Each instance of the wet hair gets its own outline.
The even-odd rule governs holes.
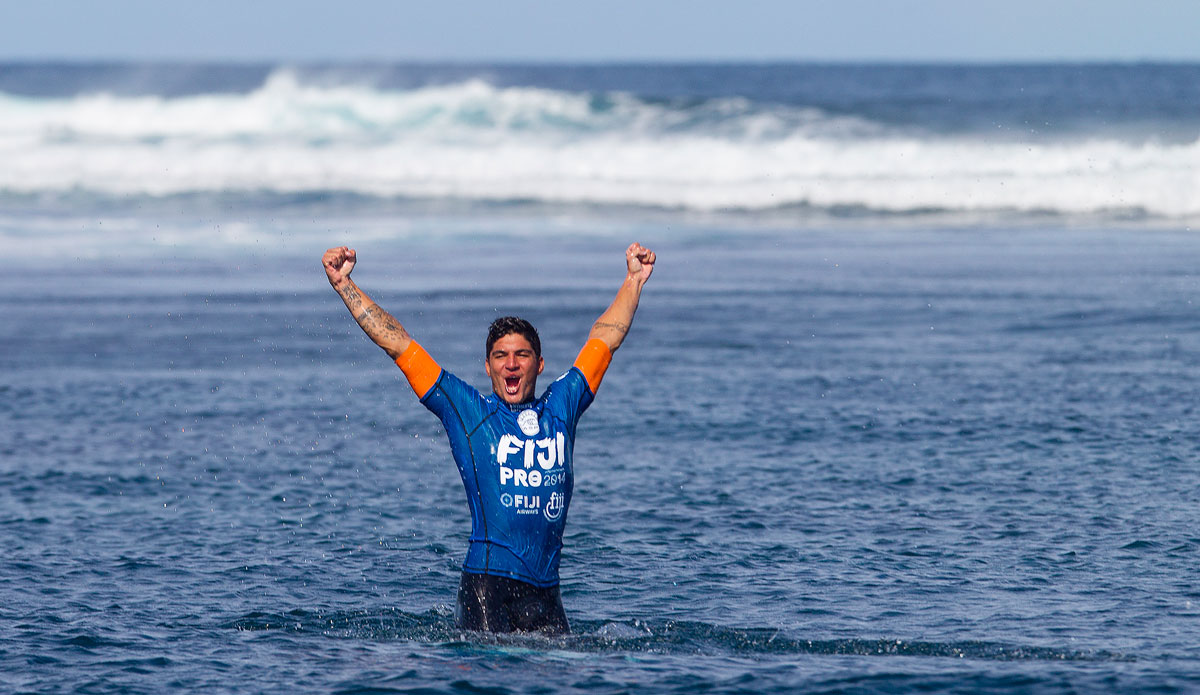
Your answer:
[[[512,316],[506,316],[494,320],[489,328],[485,348],[485,358],[489,356],[494,345],[499,339],[511,334],[518,334],[524,337],[531,345],[536,357],[541,357],[541,350],[540,339],[536,330],[531,323],[523,319]]]

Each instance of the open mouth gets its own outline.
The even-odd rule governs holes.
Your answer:
[[[517,395],[521,381],[520,377],[505,377],[505,390],[508,395]]]

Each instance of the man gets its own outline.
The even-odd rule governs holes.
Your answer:
[[[595,323],[572,368],[535,399],[536,381],[544,367],[539,336],[529,322],[513,317],[498,318],[490,327],[485,345],[484,371],[490,379],[493,393],[486,396],[439,366],[394,317],[379,307],[349,278],[357,260],[355,251],[344,246],[327,250],[322,260],[328,278],[364,332],[391,357],[402,370],[422,404],[441,419],[465,487],[472,520],[472,530],[458,593],[456,617],[459,626],[468,630],[568,632],[569,627],[560,599],[558,570],[561,541],[572,490],[572,453],[577,420],[590,404],[614,352],[624,341],[656,259],[654,252],[634,242],[626,251],[627,275],[611,305]]]

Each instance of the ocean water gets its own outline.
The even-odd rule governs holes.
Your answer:
[[[1200,452],[1194,395],[1200,387],[1200,67],[1185,65],[914,66],[240,66],[0,65],[0,242],[9,261],[0,281],[0,667],[5,692],[448,692],[1187,692],[1200,690]],[[482,334],[492,317],[519,312],[540,327],[550,376],[564,371],[623,276],[623,248],[638,239],[660,255],[633,328],[579,429],[575,490],[562,561],[563,599],[575,634],[554,638],[465,634],[453,628],[452,607],[470,519],[443,434],[388,359],[360,333],[319,269],[321,251],[342,242],[359,249],[355,278],[449,369],[483,387]]]

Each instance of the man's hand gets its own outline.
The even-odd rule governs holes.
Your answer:
[[[324,254],[322,262],[330,284],[337,290],[348,280],[356,262],[356,250],[343,246],[328,249]]]
[[[649,249],[636,242],[626,249],[627,269],[629,274],[643,283],[648,280],[653,270],[656,258],[655,253]]]

